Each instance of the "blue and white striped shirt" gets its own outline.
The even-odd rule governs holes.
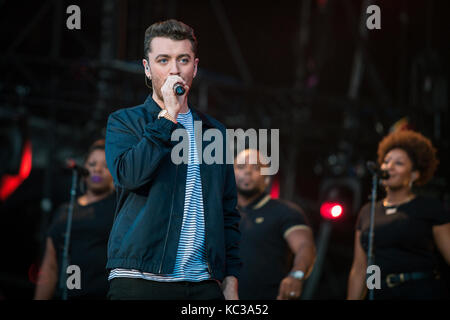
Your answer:
[[[206,255],[204,214],[200,168],[198,157],[194,131],[194,122],[190,109],[187,113],[178,115],[177,120],[186,128],[189,138],[189,162],[187,168],[186,186],[183,219],[180,237],[173,274],[154,274],[133,270],[117,268],[111,271],[108,280],[118,277],[140,278],[149,280],[165,282],[178,281],[190,281],[195,282],[210,279],[210,275],[208,269]]]

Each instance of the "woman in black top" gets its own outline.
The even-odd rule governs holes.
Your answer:
[[[108,287],[107,275],[105,271],[107,246],[108,240],[114,217],[115,202],[113,180],[106,164],[104,145],[104,140],[99,140],[92,145],[85,159],[84,166],[90,173],[84,180],[87,192],[78,198],[74,207],[73,214],[69,253],[69,265],[78,265],[81,276],[81,289],[73,288],[67,292],[69,299],[106,299]],[[59,280],[64,244],[64,236],[66,231],[68,204],[64,204],[59,208],[47,233],[46,247],[35,292],[35,299],[40,300],[59,298]],[[69,277],[74,271],[68,273]]]
[[[440,252],[446,263],[450,265],[450,215],[437,200],[415,195],[412,190],[412,185],[423,185],[431,179],[437,166],[436,151],[429,140],[419,133],[411,131],[398,131],[386,136],[378,145],[378,160],[382,170],[389,172],[389,178],[381,181],[386,190],[386,197],[376,203],[374,221],[374,264],[380,268],[381,278],[381,289],[374,289],[374,299],[439,299],[449,297],[436,269],[438,264],[436,250]],[[370,204],[366,204],[360,211],[356,226],[353,263],[348,282],[348,299],[364,299],[367,293],[366,276],[367,264],[368,234],[370,223]]]

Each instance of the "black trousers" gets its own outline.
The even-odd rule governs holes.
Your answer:
[[[108,292],[108,299],[113,300],[225,300],[221,289],[218,283],[213,280],[209,280],[198,282],[188,282],[184,281],[180,282],[163,282],[151,281],[143,279],[127,278],[115,278],[110,281],[110,288]]]

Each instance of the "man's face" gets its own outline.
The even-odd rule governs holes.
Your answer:
[[[261,175],[261,164],[259,158],[256,164],[251,164],[250,162],[251,154],[253,154],[254,160],[259,153],[255,150],[244,150],[236,157],[235,161],[234,168],[237,190],[239,194],[246,197],[250,197],[254,195],[262,193],[266,187],[266,176]]]
[[[161,90],[161,88],[169,75],[174,75],[180,76],[190,88],[193,80],[197,72],[197,67],[199,59],[195,57],[194,53],[192,49],[192,43],[188,40],[174,40],[162,37],[155,37],[150,44],[150,51],[148,55],[148,62],[144,59],[143,61],[144,67],[148,66],[145,70],[146,76],[151,79],[154,93],[159,100],[163,101]]]

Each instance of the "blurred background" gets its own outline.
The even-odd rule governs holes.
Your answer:
[[[434,179],[426,186],[417,191],[440,199],[448,211],[450,203],[448,156],[449,136],[448,93],[450,45],[447,1],[329,0],[244,1],[114,0],[78,1],[44,0],[40,1],[0,1],[0,143],[0,299],[31,299],[43,250],[45,232],[57,207],[70,199],[71,172],[62,169],[67,158],[80,160],[91,143],[104,135],[108,115],[118,109],[141,104],[150,92],[145,85],[142,63],[144,31],[154,22],[171,18],[180,20],[193,27],[199,43],[199,72],[191,91],[190,104],[213,116],[230,128],[280,129],[280,170],[273,180],[272,195],[293,201],[304,208],[319,241],[325,246],[324,262],[318,285],[311,289],[310,297],[316,299],[344,299],[353,255],[354,227],[358,211],[370,195],[371,177],[366,168],[366,161],[376,159],[377,143],[393,129],[409,128],[419,131],[431,139],[438,151],[440,165]],[[329,233],[323,234],[324,219],[320,214],[320,205],[336,192],[342,195],[344,211],[339,218],[329,221]],[[381,29],[366,29],[367,8],[372,3],[381,8]],[[66,7],[74,4],[81,8],[81,29],[68,30]],[[448,267],[443,267],[448,277]]]

